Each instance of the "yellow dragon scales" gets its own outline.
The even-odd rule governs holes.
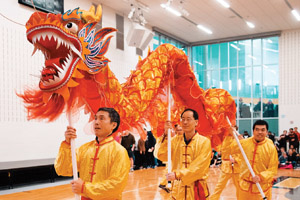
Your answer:
[[[17,94],[24,99],[28,113],[28,119],[46,119],[51,122],[56,119],[64,112],[68,112],[84,107],[85,111],[93,117],[99,107],[114,107],[119,113],[121,117],[120,131],[135,128],[140,132],[142,138],[147,137],[142,129],[146,121],[150,123],[154,136],[162,133],[164,123],[167,118],[167,89],[169,85],[174,100],[172,104],[172,121],[177,124],[180,119],[180,113],[186,108],[195,109],[199,114],[199,121],[197,129],[199,133],[208,137],[212,140],[213,147],[221,142],[228,127],[226,116],[235,124],[236,105],[233,99],[228,92],[222,89],[209,89],[205,91],[199,86],[184,52],[169,44],[163,44],[154,51],[149,53],[145,59],[140,61],[135,69],[124,84],[120,84],[108,66],[109,60],[104,55],[108,48],[111,37],[107,35],[117,30],[113,28],[104,28],[96,32],[94,27],[101,18],[102,9],[99,5],[95,11],[93,5],[89,11],[85,11],[78,8],[68,11],[63,14],[54,14],[38,12],[34,12],[26,24],[28,41],[35,46],[34,52],[38,49],[42,51],[45,57],[45,64],[41,72],[39,88],[26,90],[23,94]]]

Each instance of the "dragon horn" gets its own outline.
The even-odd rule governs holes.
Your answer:
[[[102,9],[101,5],[98,5],[97,8],[96,15],[95,12],[95,7],[92,5],[89,10],[90,11],[80,10],[82,12],[81,16],[84,20],[88,22],[97,21],[97,22],[100,21],[100,20],[102,16]]]

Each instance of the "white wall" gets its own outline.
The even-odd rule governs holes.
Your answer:
[[[29,74],[38,74],[44,63],[43,55],[37,52],[32,58],[31,56],[34,47],[27,41],[25,31],[24,25],[34,11],[34,9],[18,4],[18,0],[7,0],[2,3],[0,10],[0,84],[0,162],[16,161],[36,159],[55,158],[60,144],[64,137],[64,133],[67,122],[65,115],[63,115],[56,122],[50,123],[34,121],[27,121],[24,106],[20,98],[16,96],[15,92],[22,92],[26,86],[37,86],[39,80]],[[135,69],[139,57],[135,55],[135,48],[127,46],[125,41],[125,51],[116,50],[116,39],[115,34],[111,41],[110,47],[106,56],[111,60],[110,67],[120,82],[124,82],[125,78],[129,76],[131,70]],[[79,121],[74,125],[78,132],[77,146],[93,139],[94,137],[83,134],[83,128],[86,124],[89,117],[81,113]],[[93,1],[89,0],[65,0],[64,11],[79,7],[84,10],[88,10]],[[103,27],[116,27],[115,20],[115,11],[110,8],[103,6]],[[129,22],[125,16],[125,37],[128,32]],[[146,56],[147,49],[144,53]]]
[[[296,126],[300,128],[300,72],[300,29],[297,30],[283,31],[281,36],[279,40],[279,56],[280,54],[279,63],[279,72],[280,76],[279,87],[279,134],[282,134],[282,130],[287,130]]]

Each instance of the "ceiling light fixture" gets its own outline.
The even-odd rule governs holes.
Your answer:
[[[245,21],[247,25],[251,28],[255,28],[255,25],[252,23],[248,21]]]
[[[198,24],[197,27],[201,30],[209,34],[210,34],[214,33],[209,29],[205,27],[202,25]]]
[[[172,8],[167,4],[161,4],[161,7],[165,9],[171,13],[175,15],[180,17],[181,16],[183,15],[178,11]]]
[[[298,12],[294,9],[291,11],[294,16],[298,22],[299,20],[300,22],[300,16]]]
[[[229,8],[230,6],[226,1],[222,0],[216,0],[216,1],[226,8]]]
[[[298,22],[299,20],[300,22],[300,16],[298,12],[294,9],[288,1],[289,0],[285,0],[285,2],[287,5],[291,10],[291,12]]]

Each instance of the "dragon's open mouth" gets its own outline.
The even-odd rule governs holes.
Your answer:
[[[33,55],[38,49],[44,54],[45,60],[45,65],[41,71],[40,82],[40,88],[43,90],[52,90],[62,86],[67,83],[73,70],[74,66],[81,56],[81,45],[77,38],[69,35],[63,32],[54,26],[43,26],[39,27],[35,27],[34,29],[28,30],[27,35],[28,39],[34,46]]]

